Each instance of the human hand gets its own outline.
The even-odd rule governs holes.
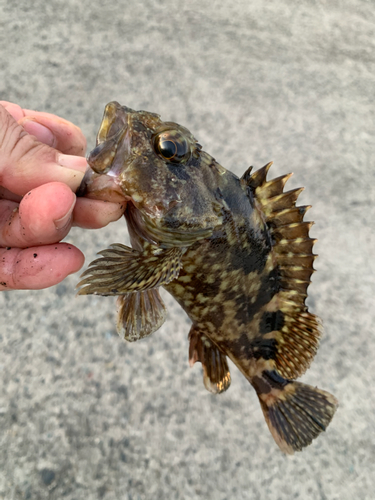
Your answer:
[[[121,217],[126,203],[115,203],[76,197],[74,193],[79,186],[87,166],[85,158],[86,141],[80,129],[68,121],[51,114],[22,109],[16,104],[0,101],[0,290],[23,289],[42,289],[58,283],[68,275],[79,270],[83,265],[84,257],[81,251],[69,243],[59,243],[69,232],[72,225],[88,228],[100,228]]]

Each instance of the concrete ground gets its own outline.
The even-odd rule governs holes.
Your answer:
[[[299,2],[289,1],[216,1],[60,0],[0,1],[0,98],[16,102],[24,107],[53,112],[77,123],[83,130],[92,149],[105,103],[114,99],[133,108],[151,110],[188,127],[218,161],[239,175],[251,164],[258,167],[274,159],[273,176],[294,171],[289,187],[306,186],[300,203],[314,205],[308,217],[316,222],[312,234],[320,240],[315,248],[319,254],[309,300],[311,309],[322,317],[326,330],[317,357],[303,380],[333,392],[341,405],[328,431],[303,452],[288,458],[277,449],[267,428],[254,391],[234,367],[232,387],[226,394],[214,397],[203,388],[200,367],[188,368],[187,358],[189,322],[180,308],[166,294],[169,316],[161,330],[143,342],[128,345],[116,333],[114,298],[75,297],[76,274],[50,290],[0,293],[0,499],[134,500],[143,499],[266,500],[373,500],[375,493],[375,388],[374,295],[375,291],[374,230],[375,171],[374,166],[375,18],[373,2],[364,0]],[[72,230],[68,240],[81,248],[90,262],[97,251],[114,242],[127,242],[125,223],[121,221],[99,231]]]

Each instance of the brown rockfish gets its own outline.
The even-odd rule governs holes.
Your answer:
[[[321,334],[321,324],[318,318],[309,312],[305,303],[315,256],[312,252],[314,240],[309,237],[310,222],[302,221],[309,206],[294,206],[302,188],[282,192],[290,174],[266,181],[271,163],[252,173],[252,166],[240,178],[224,168],[199,145],[187,129],[173,122],[163,122],[157,114],[133,110],[112,101],[106,107],[97,138],[97,145],[88,158],[89,168],[79,192],[93,198],[125,199],[127,204],[125,212],[132,248],[114,243],[83,273],[78,294],[118,295],[118,333],[130,342],[155,332],[165,321],[166,311],[158,289],[163,286],[179,303],[192,321],[189,337],[189,357],[191,366],[197,361],[202,362],[204,386],[212,393],[220,393],[228,389],[231,380],[227,360],[228,356],[256,390],[268,426],[278,446],[286,453],[298,451],[310,443],[330,423],[337,406],[335,397],[320,389],[295,381],[309,366],[316,352]]]

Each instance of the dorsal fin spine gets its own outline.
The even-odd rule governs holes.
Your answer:
[[[278,341],[277,354],[275,361],[278,372],[286,378],[294,378],[302,374],[309,366],[317,350],[321,333],[321,322],[316,316],[308,312],[305,302],[312,273],[314,272],[313,263],[316,257],[312,250],[316,240],[308,235],[313,222],[303,220],[305,214],[311,205],[296,207],[296,202],[303,188],[299,188],[284,192],[284,186],[291,175],[282,176],[267,182],[266,177],[271,164],[267,165],[246,178],[246,182],[256,201],[255,208],[260,211],[271,236],[274,258],[279,274],[279,286],[277,308],[283,313],[284,325],[280,330],[270,332],[270,338],[274,338]]]
[[[250,188],[255,189],[260,186],[265,182],[268,171],[273,163],[274,162],[270,162],[260,169],[256,171],[251,175],[250,176],[251,169],[254,167],[250,167],[245,173],[242,178],[247,184]]]

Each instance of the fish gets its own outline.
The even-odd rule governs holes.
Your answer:
[[[190,365],[201,362],[205,389],[214,394],[224,393],[231,384],[228,357],[254,388],[270,432],[280,449],[287,455],[302,450],[327,428],[338,406],[338,400],[327,391],[296,381],[309,367],[316,353],[322,332],[322,323],[317,316],[309,312],[305,302],[316,255],[312,251],[315,240],[308,235],[313,222],[303,221],[309,206],[296,206],[297,199],[303,188],[283,191],[290,174],[266,180],[272,162],[255,171],[250,166],[240,178],[222,166],[202,148],[188,129],[176,123],[162,121],[158,114],[133,110],[114,101],[107,104],[97,136],[96,146],[88,156],[88,168],[78,194],[98,199],[122,199],[126,204],[125,215],[132,247],[117,243],[100,252],[100,257],[91,263],[78,284],[78,295],[117,296],[117,332],[130,343],[146,337],[160,328],[166,318],[166,309],[159,292],[161,286],[171,294],[193,322],[188,336]]]

